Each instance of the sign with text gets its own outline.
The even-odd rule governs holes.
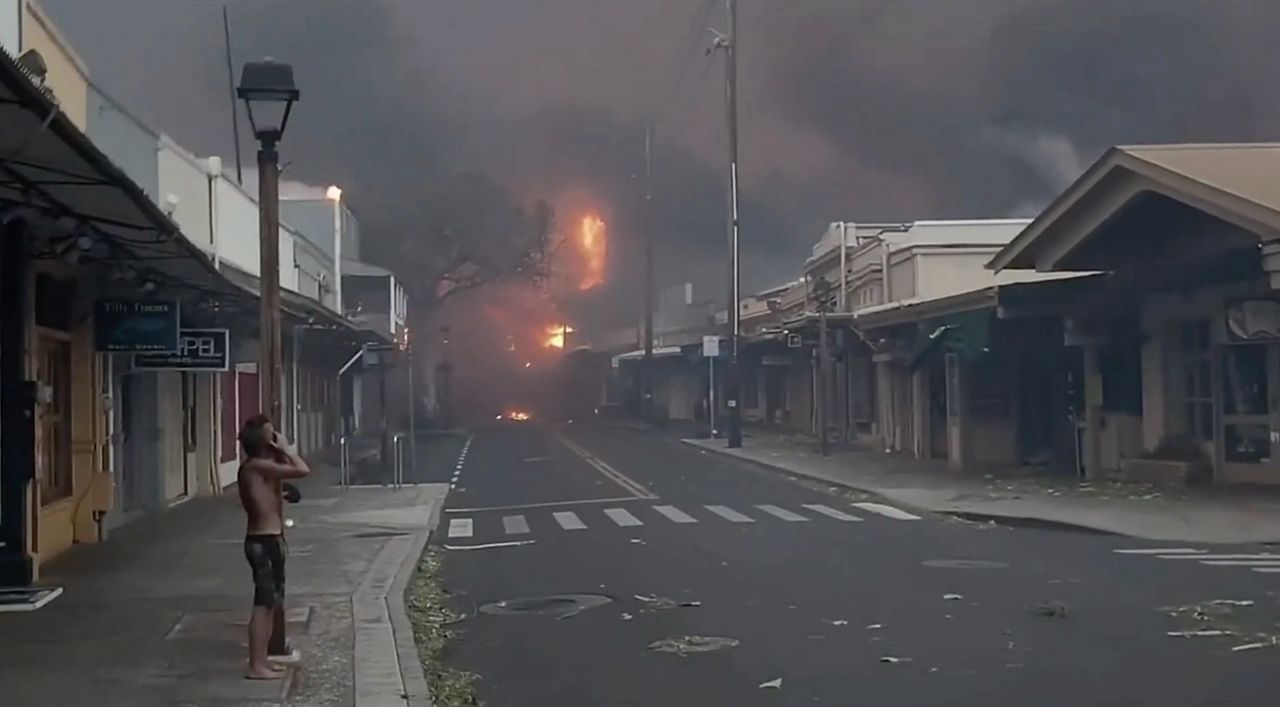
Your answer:
[[[179,304],[175,301],[149,301],[102,299],[95,301],[94,331],[96,351],[106,353],[153,353],[177,351],[179,343]]]
[[[177,351],[170,353],[144,354],[134,354],[134,367],[138,369],[194,371],[229,371],[229,331],[225,329],[181,329]]]
[[[714,358],[719,357],[720,353],[720,338],[717,336],[704,336],[702,343],[703,357]]]

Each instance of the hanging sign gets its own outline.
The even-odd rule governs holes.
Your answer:
[[[144,354],[134,354],[134,369],[197,371],[229,371],[229,331],[225,329],[180,329],[178,349],[172,353]]]
[[[176,301],[130,300],[100,299],[95,302],[94,330],[96,351],[106,353],[152,353],[177,351],[179,344],[179,306]]]

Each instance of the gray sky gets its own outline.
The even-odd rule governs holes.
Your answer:
[[[741,139],[747,286],[764,286],[791,276],[827,222],[982,217],[1034,213],[1109,144],[1167,141],[1275,140],[1280,132],[1276,85],[1280,82],[1280,48],[1270,41],[1280,21],[1280,4],[1270,0],[741,0]],[[634,288],[634,244],[646,217],[660,236],[664,281],[696,278],[709,295],[719,294],[724,225],[721,63],[704,55],[710,27],[725,28],[722,1],[676,0],[237,0],[230,2],[235,63],[269,54],[294,64],[303,95],[282,150],[292,178],[342,184],[372,230],[407,238],[427,184],[449,173],[475,171],[492,175],[523,199],[598,203],[611,224],[614,282],[602,297],[623,308]],[[219,1],[206,0],[43,0],[104,87],[198,153],[231,151]],[[643,124],[653,115],[659,126],[654,160],[655,210],[643,215]]]

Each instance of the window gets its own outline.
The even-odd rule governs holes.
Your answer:
[[[42,388],[42,402],[39,409],[38,480],[42,503],[48,504],[70,497],[73,489],[72,478],[70,388],[70,371],[71,355],[69,342],[61,338],[40,337],[37,378]]]
[[[1214,437],[1210,339],[1210,326],[1208,320],[1195,320],[1182,323],[1180,331],[1180,342],[1183,355],[1182,386],[1186,431],[1195,438],[1205,441],[1212,441]]]

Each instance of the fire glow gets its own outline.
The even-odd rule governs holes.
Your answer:
[[[553,324],[546,327],[544,334],[543,347],[549,348],[564,349],[566,344],[566,335],[575,331],[573,327],[566,324]]]
[[[576,244],[586,266],[578,289],[584,291],[592,289],[604,283],[607,251],[606,230],[606,223],[597,214],[589,214],[582,218],[580,230]]]

